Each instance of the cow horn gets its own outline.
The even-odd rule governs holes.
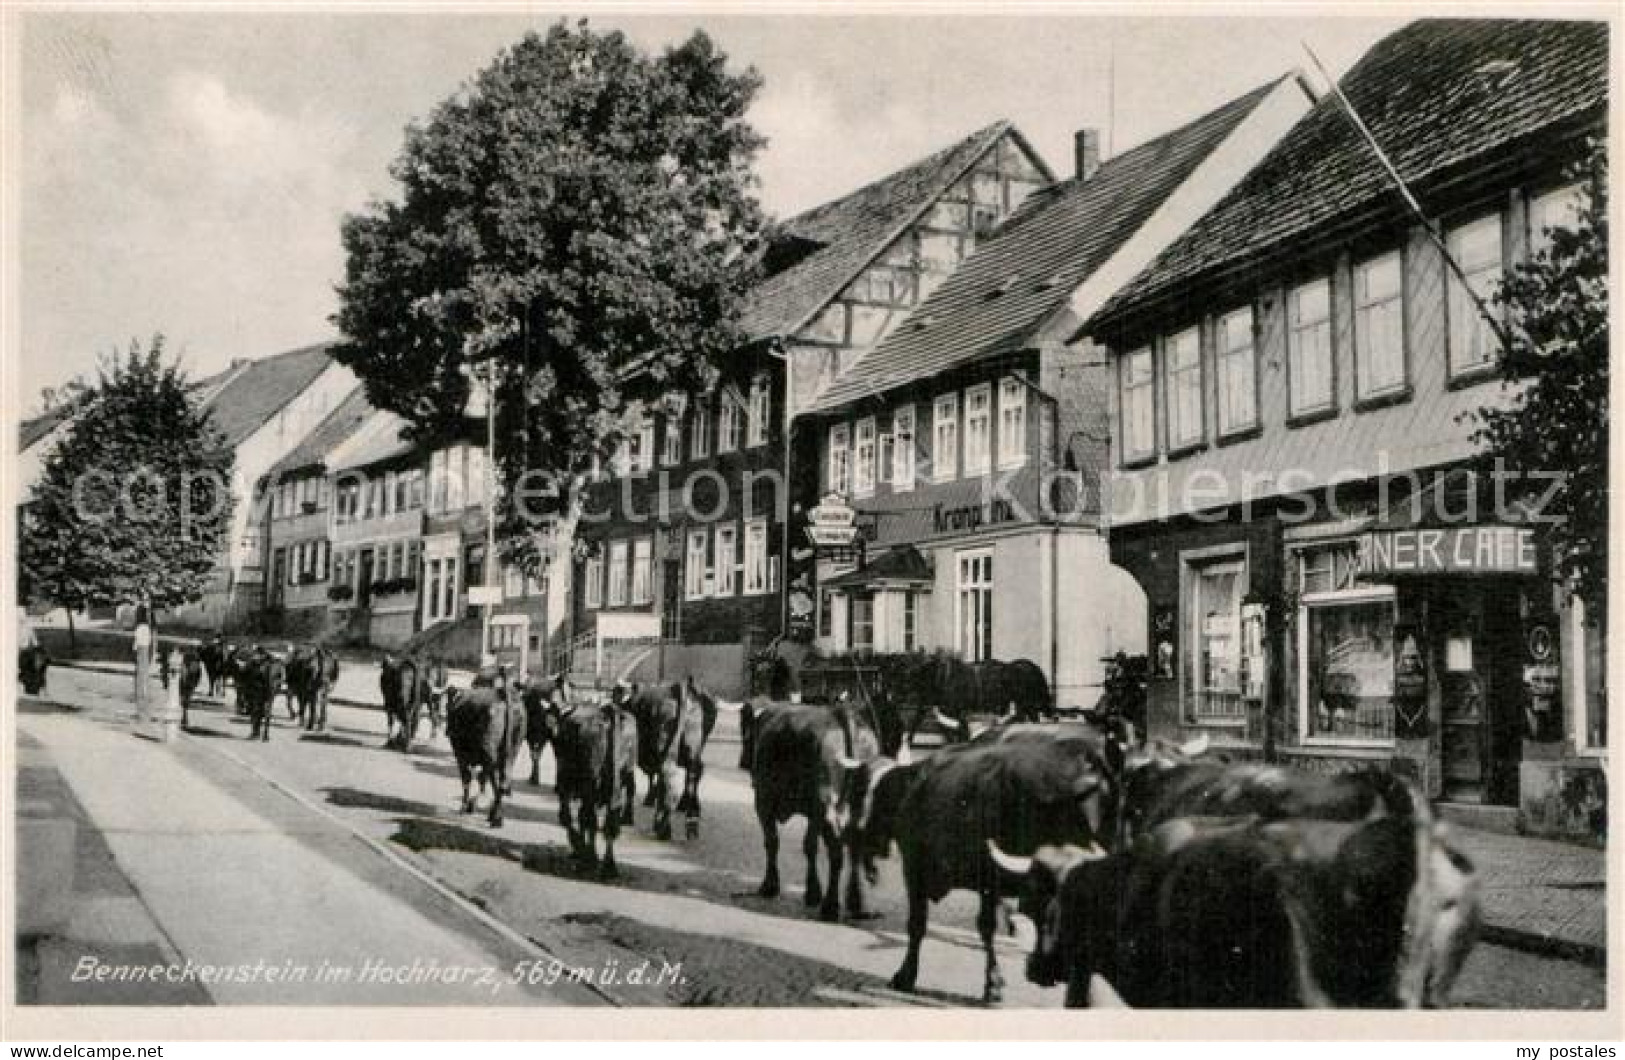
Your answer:
[[[936,724],[940,727],[955,729],[959,729],[964,728],[966,724],[964,721],[951,718],[944,714],[940,709],[933,707],[933,718]]]
[[[840,765],[846,770],[850,771],[859,768],[862,764],[860,760],[846,755],[842,755],[837,758]]]
[[[742,712],[745,706],[744,701],[735,702],[716,697],[714,701],[718,710],[727,713],[738,713]]]
[[[1210,743],[1209,736],[1205,733],[1180,745],[1178,749],[1181,755],[1194,758],[1205,754],[1209,748]]]
[[[1089,1008],[1130,1008],[1106,979],[1098,974],[1091,974],[1087,990],[1088,997],[1087,1004]]]
[[[1033,859],[1029,857],[1021,857],[1007,854],[998,845],[996,840],[988,837],[987,842],[988,851],[995,864],[1005,871],[1015,875],[1026,875],[1030,870]]]
[[[897,765],[909,765],[912,761],[912,755],[911,750],[906,740],[899,749],[896,758]]]

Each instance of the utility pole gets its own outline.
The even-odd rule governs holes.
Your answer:
[[[490,592],[496,565],[495,509],[497,480],[495,438],[496,392],[495,381],[496,357],[486,360],[485,380],[486,392],[486,419],[487,425],[485,511],[486,523],[486,550],[481,590],[484,596],[482,632],[482,666],[486,658],[492,657],[491,632],[494,606]]]

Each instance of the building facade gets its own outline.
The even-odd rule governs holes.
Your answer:
[[[1599,835],[1606,739],[1598,631],[1552,580],[1540,536],[1524,509],[1501,503],[1467,472],[1477,452],[1468,416],[1516,397],[1499,383],[1498,338],[1475,304],[1571,214],[1577,192],[1563,171],[1604,123],[1608,34],[1601,24],[1427,20],[1379,42],[1347,75],[1341,86],[1420,202],[1426,222],[1413,218],[1338,98],[1324,98],[1244,182],[1087,323],[1088,334],[1109,350],[1115,380],[1111,555],[1141,583],[1149,600],[1152,734],[1177,737],[1204,731],[1228,749],[1328,771],[1380,762],[1418,777],[1430,795],[1512,819],[1528,832]]]

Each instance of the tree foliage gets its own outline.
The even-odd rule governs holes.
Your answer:
[[[230,536],[232,453],[212,425],[209,413],[193,404],[182,370],[165,359],[163,337],[155,336],[144,350],[135,342],[124,356],[105,359],[63,437],[43,461],[41,475],[22,512],[20,571],[29,595],[69,609],[146,600],[161,608],[181,604],[200,597]]]
[[[753,157],[764,142],[744,118],[761,82],[753,69],[737,73],[703,32],[657,57],[642,54],[619,33],[597,33],[584,22],[524,37],[422,123],[409,127],[404,149],[392,167],[400,198],[372,204],[343,223],[347,268],[335,320],[345,339],[334,355],[363,378],[370,402],[408,418],[418,438],[433,441],[465,433],[484,440],[466,419],[472,385],[465,366],[481,360],[495,369],[499,460],[508,530],[516,528],[511,486],[529,469],[561,488],[554,509],[566,509],[595,456],[605,455],[625,429],[629,402],[669,391],[689,392],[713,386],[719,359],[738,346],[742,295],[755,276],[765,220],[754,197]]]
[[[1544,494],[1553,473],[1562,477],[1544,510],[1558,561],[1554,572],[1582,598],[1590,615],[1600,619],[1605,613],[1608,546],[1608,499],[1609,377],[1607,163],[1605,144],[1593,142],[1585,159],[1569,174],[1582,185],[1582,197],[1573,222],[1550,229],[1546,246],[1515,267],[1500,285],[1495,300],[1505,311],[1508,350],[1502,361],[1503,380],[1512,397],[1506,407],[1480,409],[1475,439],[1485,445],[1487,462],[1501,461],[1509,479],[1527,483],[1534,494]]]

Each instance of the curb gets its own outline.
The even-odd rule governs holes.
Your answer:
[[[1541,956],[1580,963],[1600,969],[1607,969],[1607,946],[1547,935],[1521,929],[1511,928],[1486,922],[1480,928],[1480,941]]]

